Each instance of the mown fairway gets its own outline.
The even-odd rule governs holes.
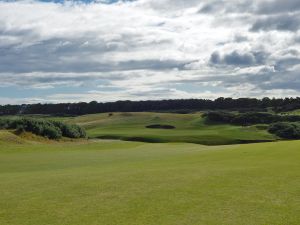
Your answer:
[[[276,139],[273,135],[269,134],[265,129],[260,129],[255,126],[246,127],[223,124],[206,124],[204,119],[201,117],[201,113],[187,114],[161,113],[152,113],[146,112],[144,113],[115,113],[111,116],[107,113],[81,116],[66,120],[72,123],[76,123],[86,128],[87,132],[90,137],[97,138],[129,140],[135,140],[147,142],[156,142],[160,143],[165,142],[178,142],[195,143],[209,145],[231,144],[252,142],[269,141]],[[144,127],[152,124],[165,124],[174,126],[177,128],[172,130],[154,129],[148,129]]]
[[[62,143],[20,143],[12,137],[2,133],[0,143],[0,224],[9,225],[173,225],[300,225],[300,141],[242,145],[209,147],[192,144],[154,144],[114,141]]]

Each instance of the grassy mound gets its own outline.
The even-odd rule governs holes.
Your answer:
[[[20,144],[18,145],[33,143],[39,144],[43,143],[44,144],[48,144],[57,143],[57,141],[55,140],[51,140],[47,138],[42,136],[36,135],[30,132],[22,132],[11,130],[0,130],[0,144],[2,147],[9,144]],[[58,141],[65,142],[69,142],[73,140],[74,139],[67,138],[63,138]]]
[[[1,130],[0,131],[0,144],[24,144],[25,142],[24,140],[17,135],[9,131]]]

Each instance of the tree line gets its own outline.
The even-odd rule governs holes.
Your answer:
[[[221,98],[223,97],[214,100],[204,99],[185,99],[163,100],[135,101],[127,101],[107,102],[105,103],[94,101],[88,103],[84,102],[74,103],[44,104],[3,105],[0,106],[0,115],[32,114],[72,115],[80,115],[96,113],[113,112],[132,112],[155,111],[164,111],[182,113],[187,113],[199,110],[227,110],[250,111],[265,111],[270,108],[277,112],[283,111],[287,111],[296,109],[300,109],[300,98],[265,98],[261,99],[251,98],[240,98],[236,99],[230,98]]]
[[[300,115],[282,115],[264,112],[254,112],[238,113],[228,112],[216,111],[212,111],[214,112],[209,112],[202,115],[209,121],[212,122],[223,123],[246,126],[258,124],[269,124],[279,122],[300,122]]]

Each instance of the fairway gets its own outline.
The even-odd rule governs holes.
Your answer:
[[[26,143],[20,144],[14,140],[8,139],[2,134],[0,145],[0,225],[171,225],[300,225],[300,141],[212,147],[182,143],[155,144],[117,141],[89,141],[69,143]]]

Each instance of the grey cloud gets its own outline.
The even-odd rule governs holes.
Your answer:
[[[238,76],[235,80],[233,78],[230,82],[233,84],[237,82],[242,82],[252,84],[255,88],[263,90],[273,90],[280,89],[291,90],[300,91],[300,82],[299,77],[300,71],[298,70],[294,70],[296,71],[274,72],[267,73],[256,75],[258,74],[254,74],[250,75],[249,74],[242,76],[239,80]]]
[[[233,52],[229,54],[224,56],[224,62],[229,65],[254,65],[256,62],[255,56],[251,53],[247,53],[241,54],[236,51]]]
[[[276,63],[274,68],[278,71],[285,71],[292,67],[296,65],[300,65],[300,58],[296,57],[291,57],[287,58],[279,59]]]
[[[244,52],[246,53],[239,52],[235,50],[235,51],[222,55],[218,52],[213,52],[210,58],[210,62],[213,64],[217,64],[235,66],[251,66],[264,63],[265,60],[267,56],[267,54],[263,52]]]
[[[172,11],[183,10],[190,7],[196,6],[199,4],[199,0],[159,0],[161,1],[153,0],[148,0],[150,1],[146,1],[146,4],[152,8],[159,11],[168,12]],[[143,4],[142,2],[141,4]]]
[[[109,84],[111,81],[120,80],[124,80],[128,79],[128,75],[124,74],[114,73],[101,74],[101,73],[46,73],[20,73],[16,74],[6,73],[0,73],[0,84],[3,86],[8,86],[15,85],[29,88],[30,87],[49,85],[53,85],[76,86],[83,84],[91,83],[95,84],[99,83],[105,83]],[[138,77],[138,75],[135,76]]]
[[[254,1],[253,0],[235,1],[233,1],[216,0],[214,1],[208,1],[202,6],[198,12],[200,13],[209,14],[218,13],[222,12],[223,13],[227,13],[238,12],[243,13],[251,11],[253,11],[254,5]]]
[[[206,14],[216,14],[219,16],[215,19],[215,23],[219,25],[228,23],[233,24],[238,21],[246,26],[250,26],[250,31],[254,32],[263,31],[279,30],[280,31],[296,31],[300,29],[300,0],[275,0],[269,1],[265,0],[261,1],[250,0],[244,1],[230,1],[216,0],[209,2],[205,3],[199,11],[199,13]]]
[[[299,35],[295,37],[294,40],[295,43],[300,43],[300,35]]]
[[[283,13],[294,13],[300,11],[300,1],[298,0],[254,0],[232,1],[216,0],[214,1],[208,1],[200,8],[199,13],[217,13],[221,12],[228,13],[232,12],[237,13],[242,13],[263,14],[267,15]]]
[[[287,56],[285,55],[299,56],[300,54],[299,50],[292,48],[290,49],[288,49],[283,51],[283,55],[284,55]]]
[[[210,75],[199,77],[201,78],[196,78],[192,80],[186,80],[180,81],[186,83],[192,83],[217,82],[218,87],[233,88],[243,85],[243,86],[250,85],[257,90],[263,91],[286,90],[300,91],[300,78],[299,80],[300,73],[300,69],[293,71],[284,71],[276,72],[268,70],[263,70],[259,73],[232,75],[220,75],[214,76]]]
[[[257,7],[257,13],[264,14],[273,14],[280,13],[293,12],[300,11],[300,1],[298,0],[273,0],[271,1],[262,1]]]
[[[223,8],[224,10],[224,2],[222,1],[213,1],[209,3],[207,3],[202,7],[200,8],[199,13],[203,13],[207,14],[214,13],[222,9]]]
[[[285,15],[281,15],[266,17],[268,18],[259,19],[254,23],[250,30],[254,32],[261,31],[279,30],[282,31],[297,31],[300,27],[300,16],[298,15],[289,15],[283,14]]]
[[[112,50],[103,43],[95,44],[91,46],[83,44],[86,42],[83,40],[78,40],[58,39],[56,38],[38,42],[28,46],[21,46],[17,45],[13,46],[9,46],[1,49],[2,51],[0,57],[0,72],[17,72],[21,73],[37,71],[52,72],[84,72],[93,71],[102,66],[89,59],[92,53],[98,51],[104,53]],[[105,70],[105,65],[102,64],[103,70]]]
[[[58,57],[54,56],[44,57],[40,59],[36,56],[32,56],[29,58],[24,58],[9,56],[11,57],[0,57],[1,62],[0,65],[0,72],[24,73],[35,72],[60,72],[65,73],[76,72],[80,73],[93,72],[103,72],[124,71],[143,70],[141,69],[152,70],[162,70],[177,69],[181,70],[185,69],[185,65],[191,63],[190,61],[162,60],[158,59],[140,60],[132,60],[117,62],[113,62],[107,61],[105,62],[89,61],[89,59],[85,59],[78,55],[76,57],[68,59],[68,57]]]
[[[24,28],[14,29],[8,29],[5,27],[1,27],[0,30],[0,36],[28,36],[37,35],[33,29]]]
[[[185,65],[194,62],[192,61],[187,61],[167,60],[162,60],[156,59],[154,60],[133,60],[122,62],[120,62],[117,66],[118,69],[119,67],[119,70],[140,70],[144,69],[153,70],[163,70],[176,69],[183,70],[185,69]]]
[[[45,72],[100,72],[104,72],[124,70],[138,70],[142,69],[157,70],[174,69],[172,68],[184,69],[184,65],[190,61],[181,61],[170,59],[166,59],[162,60],[158,59],[125,60],[116,62],[105,59],[105,54],[112,52],[126,52],[127,47],[134,51],[135,46],[129,46],[124,42],[118,41],[112,42],[108,42],[92,39],[60,39],[56,38],[39,42],[26,47],[19,47],[19,45],[2,47],[0,57],[0,72],[7,72],[24,73],[36,71]],[[148,43],[150,46],[155,43]]]
[[[234,40],[234,42],[241,43],[241,42],[245,42],[249,41],[248,37],[243,35],[237,34],[239,35],[235,35]]]
[[[219,52],[213,52],[210,58],[210,62],[214,64],[220,64],[224,61],[223,60],[220,55]]]
[[[130,94],[134,96],[138,96],[155,97],[159,97],[171,95],[174,90],[169,88],[164,88],[154,87],[156,88],[152,88],[149,90],[139,90],[131,91]]]
[[[255,74],[246,74],[231,76],[223,76],[218,79],[220,82],[219,86],[230,87],[234,87],[241,84],[245,85],[247,84],[251,85],[256,89],[267,91],[280,89],[283,90],[289,90],[300,91],[300,80],[299,78],[300,74],[300,70],[298,69],[292,71],[261,71],[261,73]]]
[[[293,90],[300,91],[300,80],[299,78],[300,72],[299,70],[297,71],[285,72],[283,73],[279,72],[271,74],[271,77],[270,75],[266,75],[269,79],[265,82],[258,83],[257,81],[255,82],[257,86],[258,87],[264,90],[283,89],[288,89]]]

